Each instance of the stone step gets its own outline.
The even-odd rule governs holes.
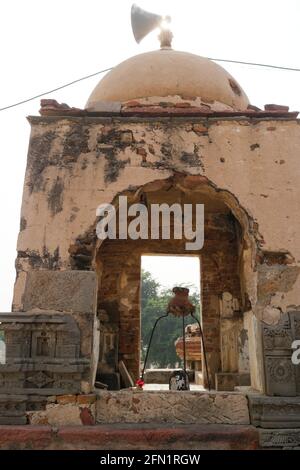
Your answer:
[[[178,425],[174,426],[166,425],[138,424],[140,425],[110,425],[53,427],[47,426],[0,426],[0,450],[10,449],[57,450],[62,449],[67,450],[141,450],[161,450],[165,449],[170,450],[176,449],[187,450],[254,450],[259,448],[259,439],[258,430],[252,426],[208,425]]]
[[[197,391],[151,391],[145,390],[141,391],[128,389],[119,391],[118,392],[101,390],[97,391],[96,410],[96,420],[99,424],[110,423],[156,423],[160,424],[167,423],[175,425],[180,424],[219,424],[246,425],[250,423],[247,397],[244,394],[235,392]]]

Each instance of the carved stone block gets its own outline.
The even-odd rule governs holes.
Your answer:
[[[1,329],[4,334],[6,350],[5,364],[0,364],[0,384],[1,388],[0,405],[0,424],[24,424],[24,413],[41,406],[49,395],[79,394],[83,383],[94,384],[98,357],[94,358],[97,348],[94,343],[98,341],[96,332],[97,326],[95,315],[91,313],[81,314],[42,313],[38,314],[20,313],[0,314]]]
[[[267,430],[263,429],[259,431],[259,438],[260,446],[264,448],[287,448],[292,449],[300,446],[300,429],[286,429],[282,430],[274,429]]]
[[[24,295],[24,311],[32,311],[36,309],[68,313],[96,313],[97,278],[95,273],[91,271],[44,271],[41,270],[37,271],[31,271],[27,274],[27,278]]]
[[[293,351],[291,346],[294,340],[300,338],[300,312],[293,312],[283,315],[279,324],[275,325],[263,325],[263,346],[266,382],[266,391],[267,395],[287,396],[296,396],[300,395],[300,375],[299,366],[293,364],[291,359]]]
[[[251,424],[265,428],[300,428],[300,400],[296,397],[270,397],[259,395],[248,395]]]
[[[247,399],[245,395],[236,393],[203,392],[183,391],[144,391],[124,390],[116,392],[102,390],[98,392],[99,397],[96,404],[96,418],[98,423],[152,423],[193,424],[193,423],[210,425],[215,423],[222,424],[249,424],[249,416]]]
[[[265,368],[267,383],[267,392],[269,395],[286,396],[296,396],[297,389],[296,388],[296,366],[292,364],[291,355],[289,356],[267,356],[265,359]]]
[[[94,325],[91,318],[89,326],[91,341],[86,351],[82,352],[81,331],[77,322],[71,315],[57,314],[31,314],[20,313],[16,314],[0,314],[1,328],[5,335],[6,353],[6,359],[5,364],[0,364],[0,374],[1,392],[9,394],[30,394],[49,395],[61,393],[79,393],[81,388],[81,380],[89,380],[91,373],[91,357],[93,345],[92,340]]]

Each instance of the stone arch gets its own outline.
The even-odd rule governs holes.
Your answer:
[[[231,372],[236,372],[247,355],[246,348],[249,344],[245,340],[246,333],[243,317],[248,311],[250,316],[257,300],[256,269],[257,257],[261,237],[252,218],[240,204],[235,196],[228,191],[218,188],[205,177],[186,175],[177,173],[168,178],[149,182],[144,185],[119,192],[111,203],[118,209],[118,196],[123,195],[128,196],[129,203],[156,201],[164,202],[164,196],[174,195],[173,202],[180,193],[184,200],[204,202],[208,207],[208,215],[212,214],[212,224],[216,224],[219,216],[219,222],[226,219],[229,228],[227,235],[223,237],[228,246],[235,245],[235,256],[228,256],[225,248],[222,253],[216,249],[219,240],[210,241],[211,248],[198,254],[201,258],[203,280],[208,285],[207,289],[215,289],[215,294],[205,295],[205,286],[202,286],[203,298],[203,308],[214,313],[217,332],[209,350],[209,364],[211,380],[214,385],[217,372],[230,372],[230,368],[237,369]],[[140,275],[140,255],[146,252],[159,253],[182,254],[182,246],[166,243],[159,246],[152,241],[137,240],[133,241],[123,240],[93,240],[94,245],[89,267],[97,271],[99,280],[98,308],[112,338],[120,336],[115,345],[116,352],[112,361],[123,359],[134,377],[138,377],[139,361],[140,322],[139,299]],[[223,292],[229,291],[239,304],[240,317],[233,320],[228,319],[220,320],[220,304]],[[228,361],[222,351],[232,336],[232,327],[235,331],[236,350],[238,355],[233,366]],[[222,240],[222,228],[212,226],[211,231],[219,232]],[[210,286],[204,275],[210,271],[212,279]],[[235,275],[226,273],[224,263],[228,265],[229,272],[237,271]],[[206,324],[204,333],[209,336],[209,328]],[[251,345],[254,350],[257,345]],[[227,231],[223,228],[223,235]],[[234,328],[229,325],[235,323]],[[95,225],[91,232],[95,231]]]

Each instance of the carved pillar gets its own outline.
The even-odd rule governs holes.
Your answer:
[[[276,326],[263,325],[263,347],[266,381],[266,395],[289,396],[300,396],[300,377],[299,366],[292,363],[292,344],[294,340],[300,340],[300,312],[293,312],[283,315],[280,322]]]

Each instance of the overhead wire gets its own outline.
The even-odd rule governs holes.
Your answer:
[[[96,76],[109,71],[115,67],[110,67],[99,71],[82,77],[42,93],[36,95],[31,97],[9,105],[0,108],[0,112],[26,103],[55,92],[75,84],[85,80]],[[213,58],[207,57],[207,59],[212,60],[218,62],[222,62],[252,66],[268,68],[289,71],[300,72],[300,68],[296,68],[283,66],[279,66],[271,64],[256,63],[250,62],[227,59]]]

